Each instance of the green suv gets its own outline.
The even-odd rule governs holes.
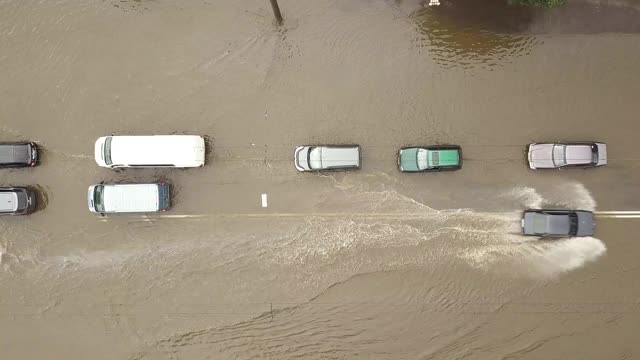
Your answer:
[[[403,148],[399,151],[398,160],[398,165],[401,172],[420,172],[443,171],[457,170],[461,168],[462,164],[462,156],[460,146],[454,145],[438,145],[434,146],[412,147]]]

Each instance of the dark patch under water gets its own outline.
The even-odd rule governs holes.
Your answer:
[[[606,6],[586,0],[569,0],[565,5],[550,9],[538,7],[515,5],[508,0],[441,0],[439,6],[428,6],[428,1],[422,4],[422,9],[414,12],[412,16],[422,36],[417,39],[418,46],[427,48],[436,62],[447,67],[494,66],[519,56],[528,54],[533,47],[543,41],[535,35],[613,33],[640,33],[640,4],[620,2]]]
[[[460,29],[504,33],[551,34],[557,33],[570,34],[619,33],[640,33],[640,2],[631,0],[611,1],[581,0],[567,0],[566,4],[552,8],[519,5],[515,5],[509,0],[440,0],[441,6],[428,6],[428,1],[422,4],[423,10],[414,14],[418,18],[430,17],[440,23],[449,25]]]

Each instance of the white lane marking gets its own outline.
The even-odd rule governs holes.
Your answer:
[[[264,208],[268,207],[267,193],[263,193],[261,196],[261,201],[263,209]]]
[[[636,214],[638,215],[598,215],[597,218],[611,218],[630,219],[640,219],[640,214]]]
[[[631,219],[640,218],[640,211],[598,211],[594,212],[595,216],[599,218],[614,218]]]
[[[640,214],[640,211],[595,211],[594,214],[599,215],[636,215]]]

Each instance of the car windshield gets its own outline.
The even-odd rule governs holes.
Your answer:
[[[592,152],[592,164],[595,165],[598,163],[599,159],[599,157],[598,146],[594,144],[594,145],[591,146]]]
[[[428,151],[424,149],[418,149],[417,154],[416,152],[417,161],[417,165],[419,170],[424,170],[428,168],[428,161],[427,159],[428,155]]]
[[[104,199],[103,195],[104,191],[104,186],[99,185],[94,188],[94,207],[97,212],[104,212]]]
[[[554,145],[553,149],[552,154],[553,163],[557,166],[562,166],[566,165],[566,146],[564,145]]]
[[[569,214],[570,226],[569,235],[574,236],[576,236],[578,232],[578,217],[576,213],[574,212],[573,212]]]
[[[308,168],[308,161],[307,156],[308,158],[308,152],[300,151],[298,151],[296,156],[296,160],[299,165],[303,168],[309,169]]]
[[[105,141],[104,146],[103,152],[104,154],[104,158],[106,165],[111,165],[113,164],[111,156],[111,149],[112,137],[107,137]]]
[[[309,168],[314,169],[321,169],[322,167],[322,151],[321,147],[314,147],[309,150],[308,157],[308,162]]]

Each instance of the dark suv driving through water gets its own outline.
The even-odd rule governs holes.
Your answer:
[[[0,142],[0,167],[4,168],[17,167],[32,167],[36,165],[38,154],[36,145],[32,142],[18,142],[4,143]]]
[[[0,190],[0,215],[25,215],[34,211],[36,206],[36,198],[35,193],[33,190],[23,187],[2,187]]]

